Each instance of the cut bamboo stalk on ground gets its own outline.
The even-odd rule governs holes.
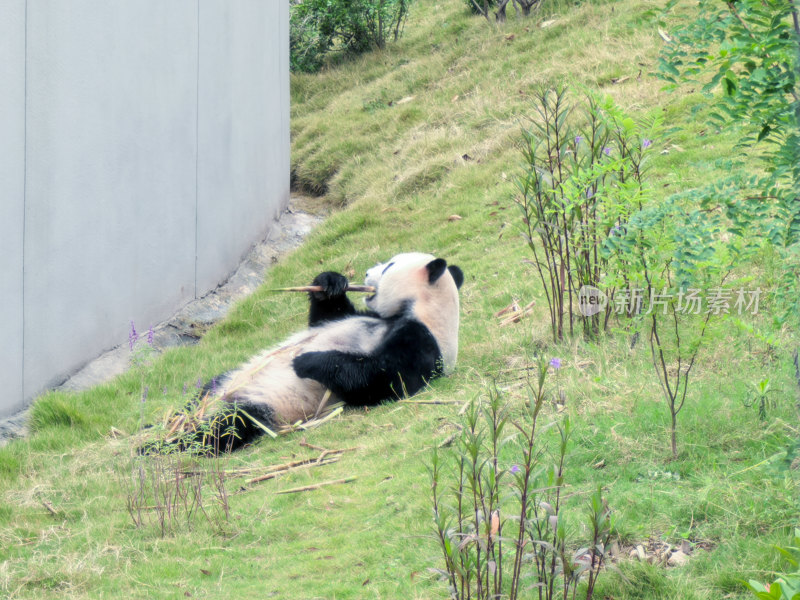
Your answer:
[[[532,301],[522,309],[517,306],[506,312],[505,311],[500,311],[503,315],[507,315],[498,325],[502,327],[519,322],[522,318],[531,314],[536,301]]]
[[[323,410],[326,405],[332,394],[331,389],[326,389],[322,399],[315,413],[314,418],[315,419],[319,418],[320,414]]]
[[[349,483],[357,479],[356,475],[341,479],[328,481],[310,485],[278,491],[277,494],[287,494],[315,490],[325,486],[339,484]]]
[[[342,453],[356,450],[363,449],[363,446],[356,446],[340,449],[329,449],[319,446],[314,445],[307,442],[304,437],[299,443],[299,445],[305,447],[322,452],[333,453]]]
[[[306,430],[315,428],[338,415],[343,411],[343,403],[338,403],[337,408],[329,407],[332,408],[331,412],[323,417],[306,421],[299,421],[290,425],[286,425],[277,430],[281,434],[290,433],[299,430]]]
[[[293,471],[321,466],[338,462],[342,455],[333,455],[320,459],[312,459],[308,462],[290,467],[280,470],[275,470],[248,480],[246,484],[250,485],[272,479]]]
[[[422,400],[402,399],[397,402],[397,404],[414,405],[440,405],[459,404],[459,400]]]
[[[52,504],[40,496],[39,501],[42,505],[52,516],[57,517],[59,513],[53,506]]]
[[[515,298],[510,305],[498,311],[493,315],[498,318],[511,312],[517,312],[521,310],[517,300]]]

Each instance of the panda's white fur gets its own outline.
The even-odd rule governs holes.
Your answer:
[[[215,380],[215,392],[230,409],[245,411],[248,417],[223,419],[221,427],[234,427],[238,430],[224,441],[221,428],[219,441],[230,449],[248,442],[264,430],[250,422],[255,419],[268,427],[314,418],[324,398],[326,404],[342,401],[352,405],[367,405],[417,392],[434,376],[452,373],[456,363],[458,348],[459,309],[458,289],[464,279],[459,267],[447,266],[445,261],[425,253],[403,253],[368,270],[364,283],[376,288],[375,293],[366,299],[367,313],[358,313],[343,293],[347,279],[336,273],[323,273],[314,281],[327,289],[323,293],[311,293],[310,327],[292,336],[282,344],[258,354],[240,368]]]
[[[333,322],[297,333],[279,346],[258,354],[239,369],[226,375],[219,383],[221,396],[227,399],[236,398],[239,403],[246,402],[266,405],[272,407],[280,421],[290,423],[310,418],[314,416],[327,390],[321,383],[313,379],[299,377],[292,366],[293,359],[304,352],[334,350],[367,353],[372,352],[385,330],[385,326],[369,331],[365,318],[353,317],[346,320]],[[335,395],[331,395],[327,403],[339,401]]]
[[[376,287],[380,292],[366,299],[366,306],[385,318],[397,314],[403,307],[403,303],[410,299],[413,303],[411,307],[414,316],[430,330],[439,345],[443,357],[444,375],[450,375],[455,367],[458,350],[459,308],[458,288],[462,284],[460,279],[457,283],[450,271],[433,285],[429,285],[425,279],[424,267],[435,259],[432,255],[420,253],[407,253],[395,256],[389,261],[369,269],[366,274],[365,284]],[[392,264],[391,268],[386,270],[387,264]]]

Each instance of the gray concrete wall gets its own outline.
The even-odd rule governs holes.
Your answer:
[[[126,341],[131,319],[141,331],[172,314],[178,306],[223,282],[250,246],[265,235],[289,195],[288,2],[269,0],[0,0],[0,164],[0,340],[0,377],[5,384],[0,401],[0,416],[8,415],[103,351]]]
[[[0,380],[3,384],[4,393],[0,395],[0,415],[23,407],[22,351],[23,347],[23,265],[22,254],[24,222],[25,148],[25,4],[16,0],[0,0],[0,83],[0,175]]]

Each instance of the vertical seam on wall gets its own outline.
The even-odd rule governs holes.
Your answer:
[[[283,142],[283,135],[286,130],[286,111],[284,105],[284,101],[287,84],[283,77],[283,66],[285,63],[284,32],[283,8],[278,7],[279,39],[279,48],[276,72],[280,82],[278,103],[280,112],[280,138]],[[284,180],[282,176],[280,183],[279,194],[281,194],[281,202],[287,201],[282,196],[284,190],[282,188]]]
[[[200,0],[197,0],[196,23],[197,39],[196,60],[196,147],[195,182],[195,239],[194,248],[195,252],[194,269],[194,298],[198,298],[198,257],[199,247],[198,243],[199,237],[199,154],[200,150],[199,127],[199,95],[200,73]]]
[[[27,148],[28,84],[28,0],[26,0],[24,18],[24,60],[23,70],[24,74],[23,93],[23,190],[22,201],[23,205],[22,216],[22,250],[21,255],[22,295],[21,318],[22,332],[20,386],[23,402],[26,398],[25,382],[26,344],[26,278],[25,274],[27,209]]]
[[[291,8],[289,4],[285,4],[285,16],[283,24],[285,35],[285,40],[282,44],[282,58],[283,64],[279,65],[279,72],[286,67],[286,77],[281,79],[284,87],[282,102],[283,115],[282,120],[282,124],[286,137],[284,141],[286,145],[286,172],[284,176],[288,179],[286,191],[287,197],[285,200],[287,206],[291,199],[291,173],[292,169],[291,160],[291,57]]]

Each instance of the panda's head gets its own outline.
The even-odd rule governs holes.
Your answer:
[[[375,293],[366,299],[367,307],[385,319],[406,313],[424,323],[436,338],[443,356],[445,373],[449,374],[454,369],[458,347],[459,305],[458,289],[463,282],[463,273],[458,266],[448,266],[445,260],[425,253],[403,253],[395,256],[385,263],[379,264],[367,271],[365,283],[376,288]]]

